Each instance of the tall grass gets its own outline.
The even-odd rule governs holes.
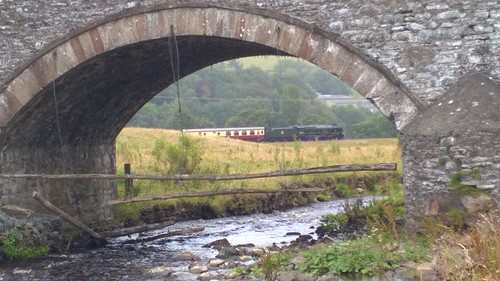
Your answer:
[[[179,145],[180,132],[159,129],[125,128],[117,138],[117,169],[119,173],[123,173],[123,163],[131,163],[132,173],[141,174],[192,173],[195,165],[198,173],[211,173],[215,172],[224,174],[255,173],[303,167],[323,166],[341,164],[359,164],[389,162],[398,162],[398,171],[401,172],[401,157],[400,150],[397,146],[397,139],[349,140],[334,141],[283,143],[254,143],[222,138],[205,138],[195,136],[183,139],[183,144]],[[287,178],[273,178],[269,179],[256,179],[244,182],[252,188],[277,188],[280,182],[287,181]],[[215,187],[235,188],[241,186],[241,182],[233,181],[212,185],[205,183],[200,184],[200,188],[211,189]],[[310,181],[325,175],[310,175],[301,177],[301,180]],[[157,189],[160,194],[164,192],[166,183],[157,181]],[[180,157],[183,152],[184,165]],[[134,181],[135,185],[141,181]]]
[[[193,139],[198,140],[203,148],[203,154],[200,166],[231,167],[227,169],[221,169],[233,173],[244,173],[249,171],[253,173],[263,172],[283,168],[293,168],[286,165],[295,163],[297,158],[303,161],[302,166],[307,167],[322,165],[351,164],[360,164],[390,162],[398,162],[398,171],[401,172],[401,154],[397,139],[342,140],[338,141],[301,142],[297,144],[291,143],[256,143],[220,138],[206,138],[193,136]],[[117,167],[121,170],[122,164],[130,161],[135,173],[155,173],[154,147],[157,141],[168,143],[177,143],[180,133],[176,131],[156,129],[132,128],[125,128],[117,138]]]
[[[457,232],[451,229],[447,229],[443,235],[438,239],[434,245],[434,250],[436,257],[436,267],[440,275],[443,280],[500,280],[500,218],[494,214],[482,214],[478,222],[471,227],[464,233]]]

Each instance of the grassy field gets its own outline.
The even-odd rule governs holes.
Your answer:
[[[277,143],[257,143],[221,138],[199,138],[195,136],[192,138],[200,140],[203,149],[202,166],[230,167],[229,173],[254,173],[285,168],[295,168],[341,164],[359,164],[393,162],[398,163],[398,170],[401,171],[401,154],[397,139],[375,139],[299,142]],[[125,162],[131,163],[135,173],[154,173],[158,172],[153,160],[153,150],[156,141],[163,140],[169,143],[177,143],[181,134],[177,131],[157,129],[133,128],[125,128],[119,135],[117,139],[117,168],[122,167]]]
[[[377,139],[278,143],[255,143],[223,138],[201,138],[194,136],[193,140],[200,149],[198,157],[199,163],[195,173],[214,174],[236,174],[255,173],[297,168],[301,168],[342,164],[358,164],[396,162],[398,166],[398,171],[401,172],[401,154],[397,139]],[[133,174],[167,174],[172,173],[172,165],[163,161],[159,158],[158,145],[166,143],[172,145],[178,144],[180,133],[175,131],[156,129],[132,128],[125,128],[119,135],[117,139],[117,163],[118,173],[123,173],[123,163],[131,163]],[[310,181],[319,176],[313,175],[281,178],[261,179],[212,183],[197,183],[193,188],[199,190],[229,188],[278,188],[280,183],[296,181]],[[140,190],[142,195],[164,192],[175,192],[175,187],[164,183],[162,188],[153,187],[152,183],[148,183],[148,188]],[[187,189],[192,189],[187,184]]]

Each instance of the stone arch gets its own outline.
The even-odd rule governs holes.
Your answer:
[[[122,15],[117,15],[80,33],[61,40],[52,46],[43,54],[37,57],[8,82],[0,94],[0,126],[8,127],[14,117],[25,108],[41,91],[76,67],[97,56],[112,52],[123,47],[151,40],[156,40],[170,36],[170,25],[178,37],[188,36],[215,37],[235,40],[235,45],[241,41],[249,42],[268,47],[267,51],[260,52],[268,55],[271,49],[309,61],[340,78],[374,103],[384,115],[394,120],[399,129],[405,126],[423,107],[422,103],[405,88],[403,84],[382,66],[374,62],[336,35],[317,28],[312,25],[278,14],[267,11],[260,14],[247,12],[242,10],[213,7],[176,7],[174,8],[159,8]]]

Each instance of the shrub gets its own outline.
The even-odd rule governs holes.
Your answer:
[[[337,215],[331,214],[325,214],[321,216],[319,229],[320,228],[325,231],[325,233],[337,232],[341,230],[347,223],[348,221],[348,217],[346,213],[342,213]]]
[[[330,144],[330,149],[332,153],[332,154],[337,155],[339,155],[341,151],[340,148],[339,143],[336,141],[332,141],[331,146]]]
[[[19,238],[16,231],[13,229],[8,232],[7,237],[1,240],[2,248],[3,255],[8,259],[13,260],[24,259],[37,258],[46,255],[49,251],[49,246],[35,246],[29,245],[24,241]]]
[[[267,253],[262,256],[259,266],[261,269],[262,275],[264,275],[264,280],[271,281],[276,280],[278,272],[282,269],[282,267],[288,264],[291,258],[290,254],[271,253]]]
[[[155,160],[156,166],[155,168],[157,171],[168,170],[168,173],[173,174],[181,173],[182,174],[191,174],[195,172],[201,162],[201,157],[203,154],[203,146],[200,139],[195,139],[187,135],[181,135],[178,140],[178,143],[169,144],[163,140],[156,140],[154,148],[152,153]]]
[[[383,244],[374,239],[365,238],[344,243],[334,244],[325,249],[317,251],[308,251],[303,254],[307,261],[305,263],[297,265],[299,269],[313,272],[319,275],[323,275],[329,272],[340,274],[355,273],[365,275],[373,275],[378,272],[396,268],[400,266],[399,262],[402,260],[402,254],[397,251],[388,251],[383,248]]]

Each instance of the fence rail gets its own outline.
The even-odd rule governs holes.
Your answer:
[[[203,174],[176,174],[172,175],[136,174],[125,174],[121,175],[117,174],[0,174],[0,178],[15,179],[96,179],[119,180],[139,179],[146,180],[155,180],[166,181],[173,180],[177,181],[196,180],[207,180],[211,181],[226,180],[237,180],[262,178],[288,176],[337,172],[373,171],[394,171],[398,168],[396,163],[378,163],[376,164],[354,164],[338,165],[298,169],[294,169],[261,173],[247,174],[233,174],[225,175]]]

